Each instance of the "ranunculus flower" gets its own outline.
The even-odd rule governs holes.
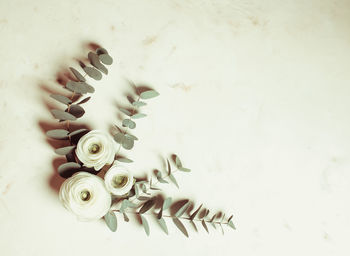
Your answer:
[[[78,142],[76,150],[76,154],[79,160],[87,167],[92,167],[96,170],[100,170],[107,164],[111,164],[113,163],[116,151],[116,144],[111,136],[108,134],[98,130],[92,130],[80,138],[79,142]]]
[[[131,189],[133,185],[134,181],[133,175],[124,167],[122,166],[113,165],[107,172],[104,177],[106,188],[114,195],[120,196],[123,195],[127,194]]]
[[[78,172],[71,177],[64,181],[60,188],[59,195],[59,200],[63,203],[64,207],[77,216],[79,220],[87,221],[99,219],[105,215],[110,208],[111,204],[111,195],[106,189],[103,179],[95,175],[85,172]]]

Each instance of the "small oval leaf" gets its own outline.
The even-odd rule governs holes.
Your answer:
[[[55,148],[55,153],[59,154],[60,155],[66,155],[70,153],[74,150],[75,146],[66,146],[68,147],[64,147],[56,149]]]
[[[73,162],[68,162],[63,164],[58,167],[58,172],[61,177],[66,178],[70,177],[71,176],[75,173],[78,172],[81,167],[81,165],[77,163]]]
[[[119,110],[126,115],[131,116],[131,112],[129,110],[122,108],[119,109]]]
[[[136,107],[141,107],[146,105],[146,103],[141,101],[136,101],[131,104]]]
[[[123,144],[122,142],[122,147],[127,150],[131,150],[133,148],[134,144],[134,140],[127,137],[124,137]]]
[[[85,114],[85,110],[79,105],[75,104],[73,104],[67,109],[68,113],[69,113],[76,117],[76,118],[80,118],[81,117]]]
[[[62,129],[53,129],[55,130],[50,130],[46,132],[46,135],[51,138],[56,139],[67,139],[68,137],[68,133],[70,133],[66,130]]]
[[[72,67],[69,68],[77,79],[82,82],[85,82],[86,80],[83,75],[79,74],[81,73],[79,72],[75,69]]]
[[[56,109],[52,109],[51,112],[56,119],[64,120],[68,120],[75,121],[77,118],[71,114],[61,110]]]
[[[104,219],[107,225],[112,232],[115,232],[117,229],[117,218],[114,212],[113,211],[109,211],[104,217]]]
[[[117,143],[122,144],[124,142],[125,136],[123,133],[118,133],[114,135],[114,139]]]
[[[96,80],[101,80],[102,78],[102,73],[100,71],[93,67],[86,66],[83,68],[84,70],[87,74],[87,75]]]
[[[99,58],[102,63],[107,65],[111,65],[113,62],[113,60],[111,56],[107,54],[103,54],[99,55]]]
[[[99,58],[97,54],[92,52],[89,52],[88,55],[88,59],[89,59],[91,64],[96,68],[101,71],[105,74],[107,75],[108,73],[108,71],[106,67],[102,64],[101,63]]]
[[[147,90],[149,91],[145,91],[140,94],[140,98],[143,99],[149,99],[159,96],[159,93],[157,91],[153,90]]]
[[[62,95],[56,94],[51,94],[50,97],[66,105],[67,105],[72,103],[72,99],[71,101],[68,97]]]
[[[147,115],[143,113],[139,113],[132,115],[131,118],[134,119],[138,119],[146,117]]]

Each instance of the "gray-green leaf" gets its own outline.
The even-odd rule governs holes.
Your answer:
[[[154,198],[151,199],[144,203],[143,205],[139,211],[139,214],[142,214],[146,212],[154,206],[155,202]]]
[[[206,231],[208,234],[209,232],[208,228],[204,219],[203,218],[201,222],[202,224],[202,225]]]
[[[131,116],[131,112],[129,110],[122,108],[118,109],[123,113],[129,116]]]
[[[80,118],[81,117],[85,114],[85,110],[79,105],[75,104],[71,104],[73,105],[70,105],[68,109],[67,108],[68,112],[69,113],[76,117],[76,118]]]
[[[160,171],[158,170],[155,171],[155,172],[157,179],[160,183],[169,183],[167,181],[162,178],[162,175]]]
[[[158,221],[158,222],[163,231],[168,235],[168,230],[165,220],[162,218],[156,220]]]
[[[173,198],[169,197],[165,199],[163,205],[163,210],[165,210],[169,208],[172,202],[172,199]]]
[[[133,148],[134,144],[134,140],[127,137],[124,137],[123,144],[122,142],[122,147],[127,150],[129,150]]]
[[[74,75],[79,81],[83,82],[87,81],[86,80],[83,75],[79,74],[81,73],[79,72],[75,69],[72,67],[70,67],[70,69]]]
[[[231,219],[228,223],[228,224],[231,228],[235,230],[236,228],[233,222],[232,221]]]
[[[147,235],[148,237],[150,233],[149,225],[147,220],[143,215],[139,215],[141,216],[142,224],[144,228],[145,232]]]
[[[53,129],[55,130],[50,130],[46,132],[46,135],[51,138],[56,139],[67,139],[68,137],[68,133],[70,133],[66,130],[62,129]]]
[[[64,147],[56,149],[55,148],[55,153],[56,153],[60,155],[66,155],[72,152],[75,147],[76,146],[66,146],[68,147]]]
[[[89,59],[91,64],[96,68],[103,72],[103,73],[107,75],[108,73],[108,71],[106,67],[102,64],[101,63],[99,58],[97,54],[92,52],[90,52],[88,53],[88,57]]]
[[[187,168],[181,167],[179,167],[178,170],[185,172],[191,172],[191,170]]]
[[[128,158],[122,157],[120,157],[116,159],[117,161],[125,163],[131,163],[134,161]]]
[[[172,175],[174,174],[170,174],[169,177],[170,180],[175,184],[178,189],[179,187],[179,186],[174,176]]]
[[[83,68],[84,70],[87,74],[87,75],[96,80],[101,80],[102,78],[102,73],[100,71],[93,67],[86,66]]]
[[[134,140],[138,140],[139,139],[135,136],[127,133],[126,132],[125,137],[127,137]]]
[[[175,214],[176,217],[181,217],[185,212],[189,206],[190,204],[189,200],[188,202],[185,203]]]
[[[73,102],[70,99],[65,96],[57,94],[51,94],[50,97],[66,105],[70,104]]]
[[[141,101],[135,101],[131,104],[136,107],[141,107],[146,105],[146,103]]]
[[[122,144],[124,141],[125,135],[122,133],[118,133],[114,135],[114,139],[117,143]]]
[[[136,123],[133,121],[129,119],[125,119],[122,121],[122,125],[125,127],[129,127],[127,128],[134,129],[136,127]]]
[[[109,211],[104,217],[106,223],[109,228],[112,232],[115,232],[117,229],[117,218],[114,212],[113,211]]]
[[[145,91],[140,94],[140,98],[143,99],[148,99],[153,98],[158,96],[160,94],[157,91],[153,90],[147,90],[149,91]]]
[[[185,227],[181,221],[177,218],[173,218],[173,221],[177,228],[187,237],[189,237],[188,233]]]
[[[113,62],[113,60],[111,56],[107,54],[102,54],[100,55],[99,56],[99,60],[100,58],[101,62],[107,65],[111,65]]]
[[[176,165],[178,168],[182,167],[182,164],[178,156],[176,154],[175,161]]]
[[[66,178],[70,177],[72,175],[76,172],[81,168],[81,165],[77,163],[73,162],[68,162],[63,164],[58,167],[58,172],[61,177]]]
[[[146,114],[142,113],[138,113],[133,115],[130,117],[133,119],[138,119],[148,116]]]
[[[68,120],[75,121],[77,118],[73,115],[71,114],[58,109],[52,109],[51,112],[56,119],[64,120]]]

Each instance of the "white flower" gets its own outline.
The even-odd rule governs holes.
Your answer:
[[[78,172],[68,179],[61,185],[59,193],[59,200],[63,203],[64,207],[77,216],[79,220],[87,221],[99,219],[105,215],[110,208],[111,204],[111,195],[106,189],[103,179],[95,175],[85,172]]]
[[[96,170],[100,170],[107,164],[111,164],[113,163],[116,151],[116,144],[111,136],[108,134],[98,130],[93,130],[81,137],[77,145],[76,154],[79,160],[87,167],[92,167]]]
[[[114,195],[115,195],[119,196],[124,195],[130,191],[133,185],[134,181],[133,175],[124,167],[122,166],[113,165],[107,172],[104,177],[107,190],[108,190]]]

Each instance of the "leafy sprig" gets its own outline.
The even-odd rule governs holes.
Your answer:
[[[59,120],[59,122],[66,122],[66,129],[55,129],[47,131],[46,134],[50,138],[58,140],[65,140],[69,142],[69,146],[62,147],[55,150],[58,155],[66,155],[67,162],[58,167],[58,172],[62,177],[67,178],[74,174],[75,172],[84,171],[95,173],[94,169],[81,166],[75,154],[74,150],[79,139],[90,130],[86,129],[70,130],[70,122],[75,121],[80,118],[85,114],[85,111],[81,105],[89,101],[92,98],[89,96],[84,98],[78,102],[81,97],[89,93],[94,93],[95,91],[94,87],[88,84],[85,77],[88,76],[95,80],[99,80],[102,79],[102,73],[108,75],[108,69],[102,64],[109,65],[113,64],[113,60],[105,48],[99,48],[94,52],[89,51],[88,56],[91,66],[87,66],[83,63],[79,62],[85,74],[83,75],[73,67],[68,68],[71,72],[70,76],[72,79],[68,80],[64,87],[67,90],[71,93],[70,98],[59,94],[52,94],[49,96],[65,106],[65,110],[59,109],[51,109],[51,112],[54,118]]]

